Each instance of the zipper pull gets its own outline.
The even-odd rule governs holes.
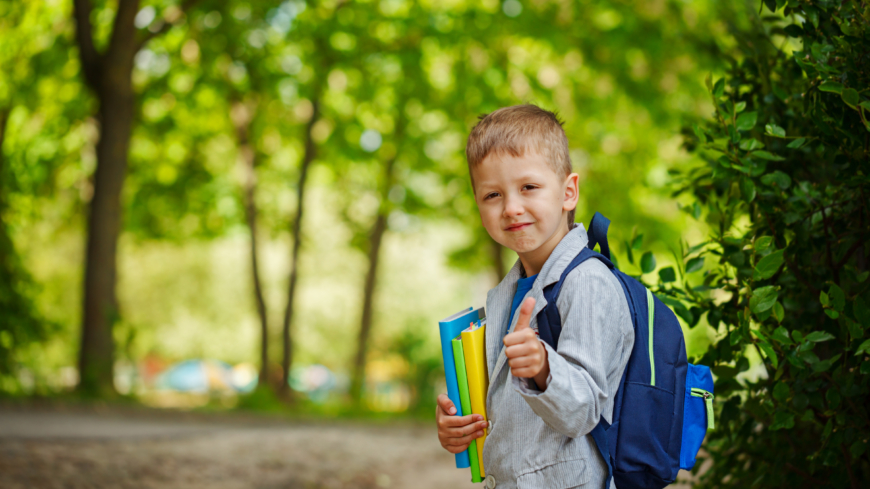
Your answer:
[[[707,414],[707,429],[712,431],[715,427],[714,422],[713,400],[713,396],[709,392],[705,392],[703,396],[705,402]]]

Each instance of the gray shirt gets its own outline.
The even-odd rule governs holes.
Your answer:
[[[491,425],[483,450],[484,469],[487,474],[487,486],[507,489],[593,487],[604,487],[607,469],[589,434],[602,417],[611,422],[615,394],[633,346],[634,333],[624,292],[615,276],[599,260],[589,259],[568,275],[557,300],[563,328],[556,352],[546,343],[550,372],[546,390],[541,392],[525,379],[513,378],[502,347],[502,342],[521,268],[519,260],[500,284],[488,293],[486,307],[487,318],[486,349],[490,385],[487,397],[487,412]],[[542,288],[558,281],[568,264],[587,244],[589,237],[581,224],[576,226],[563,238],[547,260],[527,296],[536,299],[530,326],[537,331],[537,315],[546,305]],[[512,332],[518,318],[517,314],[507,330]]]

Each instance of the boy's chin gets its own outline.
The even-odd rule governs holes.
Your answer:
[[[519,238],[506,243],[505,242],[499,243],[520,255],[534,251],[540,247],[543,244],[532,238]]]

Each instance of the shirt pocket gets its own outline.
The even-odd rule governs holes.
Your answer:
[[[542,488],[555,489],[567,489],[582,486],[589,480],[589,474],[586,468],[586,463],[584,458],[559,462],[539,468],[531,472],[521,475],[517,480],[517,485],[518,489],[538,489]]]

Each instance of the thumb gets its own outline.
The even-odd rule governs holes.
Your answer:
[[[454,415],[457,411],[454,405],[447,395],[442,393],[437,398],[437,402],[443,412],[450,415]]]
[[[533,309],[536,302],[534,298],[530,297],[524,300],[520,308],[518,320],[514,331],[520,331],[526,329],[531,326],[529,325]]]

